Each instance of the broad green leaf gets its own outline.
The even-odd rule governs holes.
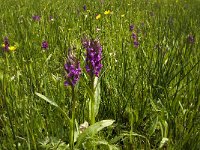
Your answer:
[[[89,138],[90,138],[96,134],[101,130],[104,128],[109,126],[113,124],[114,120],[103,120],[98,122],[97,122],[94,124],[90,126],[82,133],[81,133],[77,139],[77,144],[74,146],[77,148],[84,142]]]
[[[57,104],[57,103],[51,100],[45,96],[41,94],[36,92],[35,94],[50,104],[54,106],[64,115],[68,122],[69,121],[70,123],[70,119],[67,115]]]
[[[36,92],[35,94],[47,102],[56,107],[59,107],[56,103],[45,96],[41,94]]]

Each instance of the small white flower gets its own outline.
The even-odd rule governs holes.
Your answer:
[[[80,124],[79,129],[80,129],[80,133],[82,133],[87,127],[88,129],[89,124],[86,120],[83,124]]]

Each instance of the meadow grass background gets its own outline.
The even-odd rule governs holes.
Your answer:
[[[0,52],[0,149],[4,150],[19,149],[56,149],[59,142],[63,144],[69,143],[69,125],[58,110],[37,96],[36,91],[55,101],[68,115],[71,108],[71,91],[69,87],[64,87],[64,66],[67,56],[68,48],[75,47],[78,57],[81,61],[81,65],[84,71],[84,61],[85,51],[81,44],[81,40],[85,35],[99,39],[103,47],[103,68],[100,75],[101,99],[99,110],[96,120],[111,119],[116,120],[113,125],[99,133],[93,140],[97,141],[103,139],[120,149],[157,149],[162,146],[162,149],[200,149],[200,69],[200,2],[193,0],[161,1],[157,0],[113,0],[109,1],[63,0],[0,0],[1,5],[0,14],[0,35],[2,44],[4,37],[8,37],[11,45],[19,44],[15,52]],[[76,95],[78,102],[76,108],[76,119],[79,125],[88,119],[88,96],[84,85],[86,81],[81,78],[76,88]],[[133,46],[132,32],[137,33],[139,44],[138,48]],[[41,44],[44,40],[48,41],[49,47],[46,51],[41,49]],[[188,42],[189,34],[195,37],[195,43]],[[40,21],[35,21],[31,18],[35,15],[41,16]],[[105,10],[111,10],[113,14],[103,15]],[[129,30],[130,24],[134,24],[134,32]],[[104,145],[99,145],[98,149],[109,149]],[[101,14],[101,19],[95,19],[96,14]],[[53,20],[48,19],[51,15]],[[83,9],[84,4],[87,9]]]

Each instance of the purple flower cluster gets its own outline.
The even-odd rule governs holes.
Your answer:
[[[133,43],[136,48],[140,45],[139,44],[137,36],[133,31],[132,35]]]
[[[47,41],[43,41],[41,47],[43,49],[47,49],[48,47],[48,42]]]
[[[80,63],[74,56],[75,55],[69,54],[68,53],[68,58],[65,65],[64,66],[65,70],[67,74],[66,77],[66,81],[64,83],[65,86],[69,86],[69,85],[73,87],[74,87],[78,80],[79,80],[81,72]]]
[[[9,41],[7,37],[4,38],[3,50],[5,51],[9,51],[9,45],[10,47]]]
[[[83,46],[86,50],[86,70],[91,77],[94,77],[94,75],[97,77],[99,77],[99,74],[103,65],[102,64],[101,62],[102,58],[102,47],[99,41],[97,40],[89,40],[85,38],[85,39],[82,40],[82,44]]]
[[[41,17],[37,15],[35,15],[31,18],[35,21],[40,21],[40,19]]]

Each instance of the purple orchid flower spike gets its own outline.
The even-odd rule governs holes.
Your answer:
[[[67,74],[65,78],[66,78],[66,81],[64,83],[65,86],[70,86],[74,87],[78,81],[80,77],[81,73],[80,61],[78,61],[72,53],[71,49],[69,49],[68,53],[68,57],[66,61],[66,65],[65,63],[64,67]]]
[[[85,38],[83,39],[82,40],[82,44],[83,46],[86,50],[86,67],[85,65],[86,70],[91,77],[95,77],[93,76],[99,77],[99,74],[101,70],[103,65],[102,64],[101,62],[102,58],[102,47],[99,41],[97,40],[89,40]]]

